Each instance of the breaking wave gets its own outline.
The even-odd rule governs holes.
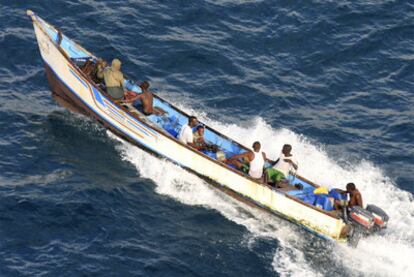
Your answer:
[[[256,118],[246,128],[233,124],[225,124],[209,120],[203,114],[198,115],[205,123],[248,146],[255,140],[261,141],[265,151],[272,159],[277,157],[283,144],[290,143],[293,147],[293,153],[299,162],[299,174],[326,186],[333,187],[343,187],[349,181],[355,182],[362,193],[365,203],[372,203],[384,208],[390,216],[389,226],[384,234],[363,239],[355,250],[343,245],[338,245],[325,242],[313,243],[319,240],[292,224],[266,213],[243,204],[218,191],[201,179],[170,162],[155,157],[126,142],[122,142],[118,147],[123,159],[134,164],[141,176],[155,181],[157,193],[167,195],[182,203],[189,205],[198,205],[217,210],[228,219],[247,228],[249,232],[249,239],[253,244],[256,237],[266,237],[276,240],[279,245],[275,252],[272,265],[275,271],[284,276],[315,276],[337,273],[339,268],[350,275],[395,276],[409,276],[414,274],[414,230],[410,227],[414,225],[414,203],[412,194],[398,188],[381,170],[368,161],[362,159],[356,162],[339,162],[329,156],[322,146],[310,141],[305,137],[286,129],[273,129],[260,118]],[[328,266],[335,263],[335,267]],[[315,251],[315,247],[320,249]]]

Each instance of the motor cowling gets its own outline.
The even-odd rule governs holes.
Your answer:
[[[352,222],[358,226],[365,228],[367,230],[371,230],[375,223],[373,214],[369,211],[358,206],[351,207],[348,213],[348,217]]]
[[[346,223],[350,223],[351,227],[348,235],[348,244],[352,246],[352,247],[356,247],[361,237],[367,236],[380,230],[386,228],[389,217],[382,209],[374,205],[368,205],[365,210],[361,207],[357,206],[347,209],[349,210],[344,209],[344,218]]]
[[[370,212],[373,215],[374,219],[375,226],[379,228],[380,229],[386,228],[388,223],[389,217],[382,209],[374,205],[370,204],[371,205],[367,205],[366,210]]]

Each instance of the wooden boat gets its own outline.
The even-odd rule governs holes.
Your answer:
[[[116,104],[107,93],[101,84],[94,82],[92,76],[88,76],[82,69],[86,63],[96,63],[96,57],[35,14],[31,11],[26,11],[32,20],[38,44],[48,80],[53,96],[59,104],[71,110],[91,117],[118,136],[150,153],[166,158],[210,181],[213,185],[230,195],[242,201],[254,205],[284,218],[301,226],[307,230],[323,238],[340,242],[344,242],[352,238],[349,227],[354,225],[347,222],[336,213],[324,210],[324,204],[317,204],[306,200],[318,186],[310,181],[300,176],[289,176],[292,184],[300,184],[303,189],[277,189],[252,178],[245,173],[223,163],[217,158],[215,153],[207,151],[199,151],[180,142],[176,137],[181,126],[187,123],[189,115],[174,106],[158,96],[154,94],[154,105],[160,107],[169,113],[163,117],[154,115],[146,116],[139,109],[129,105]],[[227,157],[249,151],[249,148],[242,145],[211,128],[206,126],[205,139],[213,144],[218,145],[221,150]],[[127,88],[134,90],[134,84],[129,79],[126,83]]]

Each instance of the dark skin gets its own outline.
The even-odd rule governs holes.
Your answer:
[[[363,203],[361,194],[358,189],[354,189],[356,190],[349,191],[350,196],[350,200],[348,204],[349,207],[358,206],[363,207]]]
[[[230,158],[225,160],[224,162],[228,164],[231,164],[235,166],[240,169],[241,168],[242,168],[243,163],[239,160],[242,160],[248,163],[250,163],[254,158],[254,153],[251,151],[248,152],[236,155]]]
[[[199,136],[199,137],[195,143],[197,143],[197,150],[201,150],[205,149],[207,144],[206,143],[204,140],[204,128],[198,128],[196,132]]]
[[[60,29],[56,30],[58,31],[58,34],[57,45],[60,47],[63,37],[62,33]]]
[[[336,189],[339,192],[343,194],[348,193],[349,193],[350,197],[350,199],[348,203],[348,207],[358,206],[363,207],[363,203],[362,196],[358,189],[353,187],[349,185],[348,184],[346,190]],[[335,202],[335,206],[338,208],[340,208],[340,207],[339,203]]]
[[[292,148],[289,146],[285,145],[282,149],[282,153],[287,157],[291,157],[292,156],[291,152]],[[284,161],[290,163],[296,171],[298,168],[297,164],[295,164],[292,160],[288,159],[284,159]]]
[[[153,95],[151,91],[149,91],[149,85],[147,82],[143,82],[140,86],[142,90],[143,93],[137,95],[132,101],[140,100],[142,102],[143,108],[144,113],[148,115],[154,114],[158,115],[162,115],[166,113],[165,111],[160,108],[157,107],[153,107]]]
[[[218,147],[217,146],[212,144],[208,144],[204,139],[204,133],[205,129],[206,128],[202,127],[196,130],[194,134],[198,134],[196,135],[200,136],[196,139],[194,136],[194,143],[196,146],[195,148],[200,151],[207,150],[205,151],[210,151],[215,153],[218,151]]]
[[[190,118],[188,125],[192,128],[193,128],[198,124],[198,120],[194,118],[192,118],[191,120]],[[189,143],[191,142],[189,142],[186,144],[194,148],[197,148],[196,144],[193,142]]]
[[[282,149],[282,153],[287,157],[291,157],[292,156],[291,152],[292,148],[290,145],[284,145]],[[284,159],[285,162],[290,163],[295,170],[299,169],[298,168],[297,164],[295,164],[292,160],[288,159]],[[274,166],[278,161],[279,160],[273,161],[268,160],[271,165]],[[265,174],[265,178],[264,182],[267,183],[269,182],[268,175],[269,174]],[[286,187],[286,184],[282,183],[281,183],[277,186],[282,187]]]
[[[107,62],[101,59],[98,59],[96,66],[97,76],[98,79],[103,79],[103,71],[107,65]]]
[[[242,160],[245,162],[249,163],[254,159],[255,155],[253,151],[248,151],[248,152],[236,155],[224,161],[225,163],[233,165],[240,169],[241,167],[242,169],[243,162],[239,161]],[[255,144],[254,143],[253,148],[255,152],[259,152],[261,148],[260,144]],[[263,151],[263,157],[265,161],[272,162],[268,159],[267,159],[266,155]]]

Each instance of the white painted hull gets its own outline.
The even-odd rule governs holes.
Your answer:
[[[227,189],[240,195],[246,200],[254,203],[286,218],[325,238],[341,241],[340,234],[345,225],[342,220],[331,216],[315,208],[289,198],[283,193],[248,178],[224,165],[214,161],[199,152],[189,148],[161,131],[157,130],[135,118],[115,105],[88,82],[57,47],[55,43],[44,30],[44,26],[38,17],[32,14],[36,36],[42,58],[46,64],[69,90],[102,121],[136,144],[173,161],[184,167],[210,179]]]

